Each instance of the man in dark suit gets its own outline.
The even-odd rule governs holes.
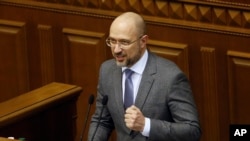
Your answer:
[[[96,111],[92,117],[88,137],[88,141],[107,141],[112,131],[115,129],[117,137],[117,141],[198,141],[201,134],[197,111],[188,80],[181,70],[171,61],[161,58],[150,52],[147,48],[148,35],[146,35],[146,26],[142,17],[136,13],[130,12],[126,12],[116,18],[112,23],[110,27],[110,34],[106,41],[107,44],[111,49],[114,58],[103,63],[100,69],[96,107]],[[107,105],[103,107],[102,99],[105,95],[109,96]],[[130,83],[126,80],[128,76],[124,73],[128,68],[132,74],[130,77]],[[128,89],[132,84],[132,88]],[[126,97],[130,94],[129,98]],[[94,133],[96,129],[96,135]]]

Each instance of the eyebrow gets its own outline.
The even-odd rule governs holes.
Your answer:
[[[108,36],[110,37],[107,38],[114,40],[121,41],[130,41],[130,39],[125,39],[123,38],[117,39],[113,37]]]

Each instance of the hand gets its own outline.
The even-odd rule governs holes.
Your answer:
[[[141,111],[140,110],[140,109],[133,105],[132,106],[126,109],[125,114],[125,123],[128,128],[135,131],[140,131],[141,133],[144,129],[145,123],[145,118]]]

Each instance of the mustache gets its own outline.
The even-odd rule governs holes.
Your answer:
[[[117,57],[123,57],[127,55],[122,52],[117,52],[119,53],[114,53],[114,56]]]

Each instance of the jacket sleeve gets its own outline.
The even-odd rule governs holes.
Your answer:
[[[168,96],[166,105],[168,106],[173,121],[169,121],[157,119],[151,119],[151,126],[149,139],[160,141],[168,140],[169,141],[196,141],[200,140],[201,132],[198,119],[198,115],[195,104],[189,84],[187,79],[183,74],[179,74],[174,78],[173,82],[171,82],[168,92]]]
[[[111,116],[109,111],[107,107],[102,104],[103,96],[105,95],[103,91],[103,87],[102,83],[106,81],[103,81],[103,65],[101,66],[99,77],[99,83],[97,89],[98,89],[97,93],[96,104],[95,112],[92,116],[88,134],[88,141],[92,141],[92,137],[93,139],[93,141],[108,141],[109,136],[110,136],[112,131],[114,128],[114,124]]]

